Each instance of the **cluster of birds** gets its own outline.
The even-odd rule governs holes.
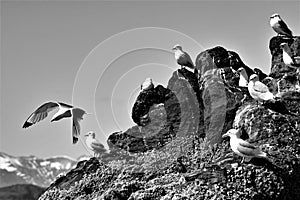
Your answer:
[[[23,128],[27,128],[46,118],[51,111],[58,109],[57,113],[52,117],[51,122],[60,120],[66,118],[72,118],[72,140],[74,145],[78,142],[80,135],[80,122],[85,114],[89,114],[85,110],[60,102],[51,102],[53,101],[45,103],[39,107],[28,117],[23,126]],[[247,87],[251,97],[259,101],[274,101],[275,97],[273,93],[270,92],[268,87],[260,81],[261,77],[262,71],[258,69],[253,69],[257,74],[253,73],[249,78],[244,67],[237,70],[240,74],[239,87]],[[232,150],[239,155],[243,157],[266,157],[266,154],[262,152],[256,147],[237,137],[238,130],[234,129],[230,129],[224,136],[228,136],[231,138],[230,143]],[[187,67],[191,70],[197,71],[189,54],[183,50],[181,46],[177,44],[172,49],[174,52],[177,63],[183,68]],[[278,14],[273,14],[270,18],[270,24],[274,31],[279,35],[293,37],[292,32]],[[86,142],[87,147],[94,152],[94,157],[106,151],[103,144],[100,143],[96,138],[96,134],[92,131],[91,131],[84,135],[87,137]],[[283,51],[283,62],[289,67],[299,69],[298,58],[292,56],[291,51],[287,43],[281,43],[281,47]],[[151,78],[147,78],[141,85],[141,91],[155,88]],[[263,76],[263,78],[270,78],[272,77]]]

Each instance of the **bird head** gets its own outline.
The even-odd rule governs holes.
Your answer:
[[[280,20],[280,15],[277,13],[275,13],[269,17],[272,19],[275,18],[279,18]]]
[[[239,67],[241,68],[238,68],[237,72],[241,73],[246,71],[245,70],[243,67]]]
[[[249,79],[251,81],[257,81],[258,79],[258,75],[256,74],[252,74]]]
[[[181,50],[182,52],[182,48],[181,45],[177,44],[171,49],[174,50]]]
[[[282,49],[287,49],[288,48],[288,44],[286,43],[281,43],[280,46]]]
[[[95,137],[95,133],[93,131],[89,131],[88,133],[83,136],[88,137],[96,138]]]
[[[239,129],[231,129],[227,131],[222,137],[222,138],[236,136],[239,131]]]

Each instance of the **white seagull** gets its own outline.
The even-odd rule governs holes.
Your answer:
[[[51,122],[60,120],[61,119],[65,118],[72,117],[72,130],[73,144],[77,143],[80,133],[80,126],[79,121],[83,119],[83,115],[88,113],[82,109],[80,108],[74,108],[73,106],[60,102],[49,102],[45,103],[39,107],[28,117],[23,126],[23,128],[27,128],[46,118],[47,117],[49,112],[53,110],[58,108],[59,109],[57,113],[52,117]]]
[[[86,140],[86,144],[88,148],[94,152],[94,157],[97,157],[101,155],[101,153],[103,153],[107,151],[104,146],[104,145],[99,142],[95,137],[96,134],[93,132],[91,131],[84,135],[87,137]]]
[[[175,54],[175,58],[177,62],[181,67],[181,69],[184,65],[185,66],[193,70],[195,69],[193,62],[191,59],[191,58],[188,53],[187,53],[183,51],[181,46],[178,44],[177,44],[171,49],[174,50]]]
[[[292,56],[292,53],[290,48],[287,43],[281,43],[280,46],[281,47],[283,51],[283,56],[282,54],[284,64],[289,67],[292,68],[297,69],[296,71],[297,77],[296,75],[297,79],[296,88],[300,88],[299,85],[299,77],[298,77],[300,73],[300,56]],[[287,73],[286,72],[283,78],[284,79],[287,75]]]
[[[248,85],[248,76],[246,72],[245,68],[241,67],[236,71],[239,72],[240,75],[239,78],[240,76],[239,81],[239,87],[247,87]]]
[[[300,61],[300,57],[298,56],[293,57],[292,54],[291,50],[288,45],[287,43],[281,43],[280,46],[282,48],[283,52],[283,60],[284,64],[288,66],[289,67],[298,69],[299,67],[300,69],[300,63],[297,63],[296,58],[297,60],[299,59]]]
[[[270,100],[274,102],[275,100],[275,96],[270,92],[268,87],[264,84],[257,79],[259,79],[257,74],[252,74],[249,79],[248,88],[249,94],[250,92],[251,97],[259,101],[266,101]]]
[[[146,78],[145,81],[141,84],[141,88],[142,92],[144,90],[149,90],[154,88],[154,85],[151,78]]]
[[[276,13],[274,14],[270,17],[270,24],[274,31],[279,35],[293,36],[292,33],[292,31],[288,28],[287,24],[283,21],[279,15],[279,14]]]
[[[254,157],[266,158],[267,160],[267,155],[264,151],[263,153],[260,148],[253,145],[246,141],[242,139],[237,137],[237,133],[240,131],[237,129],[231,129],[221,137],[225,138],[223,137],[230,137],[230,146],[233,152],[242,157],[243,157],[242,163],[243,162],[245,158],[249,160]]]

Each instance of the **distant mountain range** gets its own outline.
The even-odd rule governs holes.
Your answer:
[[[69,157],[65,156],[58,156],[46,158],[38,158],[34,156],[26,156],[16,157],[0,152],[0,187],[4,187],[19,184],[28,184],[37,185],[41,187],[48,187],[58,176],[67,172],[76,166],[78,160],[75,160]],[[81,160],[85,158],[80,158]]]

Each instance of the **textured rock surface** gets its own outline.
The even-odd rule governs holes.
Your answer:
[[[158,86],[148,93],[141,93],[133,109],[133,119],[138,125],[143,126],[141,133],[136,126],[123,133],[119,132],[113,134],[108,141],[112,153],[117,149],[124,149],[123,153],[110,160],[103,159],[99,161],[95,158],[78,164],[77,168],[71,171],[65,176],[55,182],[39,199],[121,199],[139,200],[156,199],[166,200],[183,199],[278,199],[291,200],[300,198],[300,93],[291,87],[288,92],[281,92],[281,99],[274,103],[270,102],[259,104],[250,98],[246,89],[238,87],[238,74],[234,71],[241,66],[245,67],[249,76],[253,71],[244,64],[235,52],[228,51],[222,47],[216,47],[200,53],[196,60],[196,65],[199,72],[199,76],[184,69],[174,72],[168,84],[168,88]],[[267,153],[268,159],[254,158],[248,162],[241,163],[242,158],[233,153],[230,148],[228,140],[221,140],[221,135],[232,127],[241,128],[241,138],[261,147],[263,151]],[[278,50],[270,44],[274,62],[280,55]],[[172,98],[170,105],[166,100]],[[279,38],[271,39],[272,43]],[[274,65],[272,70],[276,72]]]

